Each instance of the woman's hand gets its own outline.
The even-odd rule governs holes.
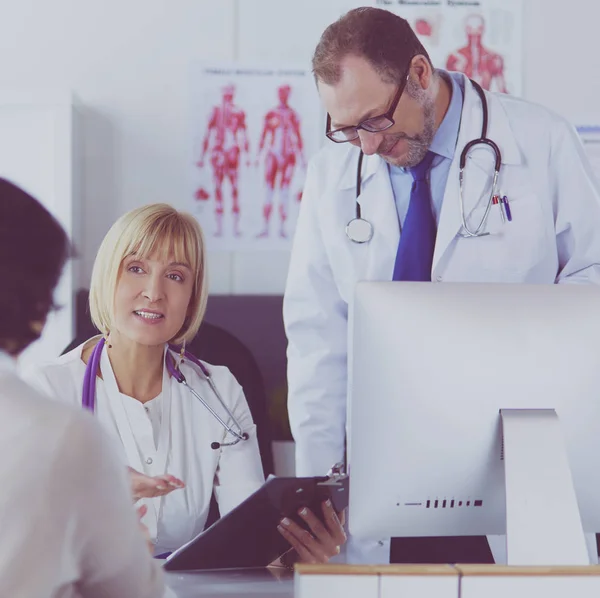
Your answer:
[[[185,487],[185,484],[177,478],[171,475],[164,475],[152,477],[141,473],[128,466],[128,469],[133,498],[135,503],[142,498],[149,498],[163,496],[177,489]]]
[[[329,500],[321,504],[324,517],[324,524],[307,508],[301,509],[298,514],[307,524],[311,531],[307,531],[294,522],[284,517],[277,529],[291,545],[297,553],[299,561],[307,563],[326,563],[332,557],[340,553],[340,548],[347,540],[343,526],[345,519],[344,512],[339,517]]]
[[[149,531],[146,525],[141,522],[142,518],[144,517],[147,512],[147,506],[143,505],[137,509],[137,514],[139,519],[139,523],[140,529],[145,541],[151,556],[155,555],[154,554],[154,545],[151,538]]]

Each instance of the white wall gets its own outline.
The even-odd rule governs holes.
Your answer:
[[[0,89],[56,88],[73,90],[83,105],[84,175],[81,286],[87,286],[96,249],[107,228],[121,213],[148,202],[165,201],[184,207],[187,188],[187,69],[190,61],[265,60],[308,62],[322,29],[347,8],[360,3],[349,0],[110,0],[98,2],[88,0],[6,0],[0,4]],[[525,38],[524,43],[525,97],[552,107],[575,122],[600,122],[599,92],[600,55],[597,28],[600,17],[600,5],[592,0],[572,0],[567,4],[544,0],[525,0]],[[211,284],[213,293],[282,293],[288,257],[284,251],[266,254],[211,254]]]
[[[47,94],[37,93],[0,93],[0,176],[7,178],[35,197],[39,197],[70,235],[77,229],[78,211],[73,204],[73,198],[78,196],[79,174],[77,135],[78,113],[68,93]],[[31,345],[19,359],[22,365],[42,360],[48,355],[57,355],[72,341],[75,331],[75,307],[72,302],[77,274],[78,260],[69,260],[54,294],[54,302],[60,306],[60,310],[51,312],[40,340]],[[44,250],[35,236],[22,242],[32,243],[40,251]]]
[[[600,17],[600,4],[595,0],[571,0],[567,2],[554,2],[550,0],[524,0],[524,69],[525,75],[524,98],[546,105],[577,124],[585,122],[600,123],[600,38],[598,28]]]

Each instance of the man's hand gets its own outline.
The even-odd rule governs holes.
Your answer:
[[[173,476],[167,474],[153,477],[143,474],[132,468],[128,467],[133,498],[135,502],[142,498],[152,498],[166,495],[174,490],[184,488],[185,486],[184,482]]]
[[[346,535],[343,527],[345,516],[343,512],[338,516],[329,500],[322,503],[322,510],[324,517],[324,524],[308,509],[301,509],[299,514],[310,528],[310,532],[305,530],[289,519],[283,519],[278,527],[279,532],[289,542],[296,552],[300,561],[307,563],[326,563],[332,557],[340,553],[340,548],[346,541]]]

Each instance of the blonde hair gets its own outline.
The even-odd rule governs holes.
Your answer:
[[[157,255],[159,259],[171,259],[188,264],[194,276],[194,283],[189,306],[190,310],[183,326],[174,338],[168,341],[176,344],[191,340],[196,334],[202,321],[206,308],[208,293],[204,237],[198,222],[189,214],[179,211],[167,204],[151,204],[133,210],[120,217],[112,226],[104,238],[97,253],[92,272],[89,299],[90,312],[93,323],[104,334],[109,333],[114,324],[114,299],[122,263],[129,256],[134,254],[142,259]]]

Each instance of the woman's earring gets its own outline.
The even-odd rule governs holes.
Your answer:
[[[109,349],[113,348],[112,347],[112,344],[110,344],[110,340],[109,339],[110,335],[110,331],[106,333],[105,341],[107,344]]]
[[[186,342],[184,338],[180,351],[180,356],[179,367],[184,362],[186,346]]]

